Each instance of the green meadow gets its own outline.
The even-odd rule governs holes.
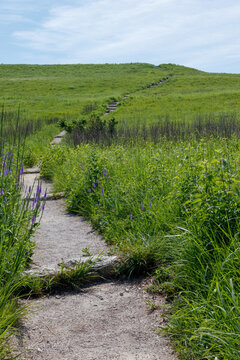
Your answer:
[[[123,96],[128,91],[134,91],[160,79],[167,72],[149,64],[133,64],[111,65],[107,64],[105,65],[53,65],[49,66],[25,65],[0,65],[0,103],[4,103],[7,109],[12,111],[20,106],[22,114],[34,118],[71,118],[76,119],[91,107],[95,110],[104,103],[108,102],[110,98]]]
[[[240,152],[239,133],[240,75],[205,73],[194,69],[168,64],[157,66],[146,64],[133,64],[107,65],[60,65],[56,66],[0,65],[0,101],[4,106],[6,114],[16,120],[16,113],[20,105],[19,125],[34,123],[36,127],[27,126],[21,130],[25,138],[25,154],[22,158],[26,165],[38,164],[44,177],[52,180],[56,191],[65,191],[68,210],[83,216],[103,235],[110,246],[110,251],[121,255],[121,263],[116,271],[128,277],[150,275],[155,279],[149,290],[166,295],[171,305],[166,311],[167,327],[158,330],[166,333],[183,359],[220,360],[240,359],[239,334],[240,323],[239,248],[240,184],[239,165]],[[69,130],[62,146],[49,147],[50,137],[59,131],[60,127]],[[104,115],[107,104],[115,100],[121,101],[115,112]],[[156,87],[149,87],[163,79],[168,80]],[[27,243],[27,250],[24,262],[32,247]],[[130,93],[129,97],[123,100],[125,93]],[[6,123],[6,134],[11,132]]]

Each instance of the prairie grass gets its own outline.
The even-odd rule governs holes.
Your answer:
[[[73,149],[65,147],[51,149],[42,163],[42,173],[53,177],[57,191],[65,191],[69,210],[80,214],[91,220],[93,225],[122,256],[122,264],[119,271],[131,276],[156,272],[156,277],[159,281],[158,291],[166,292],[170,298],[175,298],[169,322],[168,333],[181,353],[188,359],[232,359],[231,354],[236,354],[234,359],[240,356],[238,344],[238,311],[239,293],[238,289],[239,267],[239,213],[240,209],[239,194],[240,189],[239,164],[239,142],[236,136],[228,138],[215,137],[174,141],[165,139],[156,144],[140,141],[132,145],[114,144],[107,147],[95,144],[83,144]]]
[[[122,262],[118,272],[133,276],[151,273],[155,276],[154,290],[165,293],[172,302],[166,331],[184,359],[219,360],[240,359],[239,336],[239,213],[240,209],[239,194],[240,190],[239,163],[239,87],[240,75],[206,73],[184,67],[167,64],[156,67],[148,64],[107,65],[44,66],[0,66],[1,89],[4,96],[0,100],[14,109],[20,102],[25,120],[42,118],[49,126],[42,128],[42,136],[54,130],[55,122],[68,127],[71,132],[64,146],[46,147],[33,158],[34,145],[30,137],[26,149],[31,165],[41,156],[41,174],[54,181],[55,190],[66,192],[68,210],[85,216],[121,256]],[[107,104],[115,100],[120,100],[127,91],[131,96],[119,104],[115,112],[103,117]],[[167,77],[168,81],[157,87],[148,87]],[[23,85],[26,91],[22,92]]]
[[[139,144],[143,142],[149,141],[154,143],[158,143],[163,140],[178,141],[184,140],[217,137],[230,138],[233,136],[239,136],[240,132],[240,122],[236,113],[222,113],[217,115],[213,114],[201,115],[197,113],[192,121],[177,121],[172,119],[167,115],[163,118],[159,118],[158,122],[151,124],[141,123],[132,124],[124,123],[118,124],[115,117],[108,119],[103,119],[97,116],[93,116],[87,124],[83,124],[74,128],[67,137],[67,143],[76,146],[80,144],[94,143],[108,146],[112,144]]]
[[[23,155],[24,139],[21,139],[21,133],[13,132],[10,133],[9,138],[4,131],[6,130],[4,112],[2,112],[1,123],[1,135],[5,134],[1,142],[0,167],[0,225],[1,229],[0,234],[0,330],[0,359],[6,359],[10,354],[9,338],[15,333],[14,327],[17,321],[25,312],[24,308],[19,308],[17,300],[21,283],[21,273],[30,264],[33,248],[32,236],[38,224],[44,204],[40,202],[41,186],[39,183],[34,198],[34,202],[30,201],[32,194],[32,188],[24,188],[23,169]],[[15,125],[21,124],[18,115]]]

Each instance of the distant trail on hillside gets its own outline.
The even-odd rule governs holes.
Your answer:
[[[104,114],[104,115],[108,115],[110,112],[114,112],[117,108],[118,104],[122,102],[131,95],[128,93],[126,94],[125,94],[122,101],[117,101],[113,102],[108,105],[105,113]],[[161,85],[169,80],[169,78],[173,77],[173,75],[169,75],[168,77],[164,78],[161,80],[159,82],[148,85],[140,89],[135,91],[134,93],[135,93],[142,90],[156,87]]]

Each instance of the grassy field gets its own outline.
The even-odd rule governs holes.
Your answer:
[[[96,109],[104,103],[108,102],[109,98],[122,96],[129,91],[131,92],[144,86],[161,79],[166,74],[166,70],[154,66],[149,64],[133,64],[111,65],[108,64],[104,65],[53,65],[49,66],[25,65],[0,65],[0,104],[4,103],[7,109],[16,110],[20,104],[22,114],[33,118],[71,118],[76,119],[83,114]]]
[[[123,260],[118,272],[133,276],[150,273],[156,279],[151,290],[166,294],[172,304],[168,317],[168,326],[165,330],[184,359],[219,360],[240,359],[239,336],[239,292],[239,242],[240,188],[239,163],[240,147],[238,136],[240,132],[239,111],[240,75],[206,73],[181,66],[138,64],[105,65],[30,66],[0,66],[0,75],[1,100],[7,108],[15,111],[20,103],[25,123],[32,119],[42,119],[41,126],[30,132],[26,140],[26,150],[29,154],[25,161],[32,164],[36,162],[40,163],[42,175],[53,180],[55,189],[66,193],[68,209],[88,218],[99,232],[103,233],[113,251],[121,254]],[[48,147],[49,137],[57,130],[56,123],[60,120],[68,121],[70,132],[63,146]],[[113,113],[104,117],[106,104],[114,99],[121,99],[129,91],[131,96]],[[167,76],[169,80],[157,87],[149,88],[149,84],[156,83]]]

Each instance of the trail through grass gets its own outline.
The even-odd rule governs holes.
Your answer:
[[[41,153],[34,149],[33,140],[27,139],[28,163],[34,164],[41,157],[41,174],[54,181],[56,191],[65,191],[69,209],[88,218],[96,229],[103,234],[115,251],[122,254],[122,265],[118,270],[130,276],[152,273],[156,278],[152,290],[167,294],[172,303],[167,332],[185,359],[231,360],[240,358],[239,339],[239,193],[239,87],[240,75],[206,73],[184,67],[167,64],[158,67],[146,64],[126,64],[121,65],[27,66],[0,66],[2,97],[1,102],[15,110],[20,102],[26,125],[31,118],[38,122],[39,117],[43,121],[38,129],[47,142],[55,127],[57,122],[69,131],[68,141],[64,146],[44,147]],[[120,99],[128,92],[130,96],[112,113],[103,117],[107,104]],[[157,82],[167,76],[170,80],[158,87],[149,88],[149,84]]]

